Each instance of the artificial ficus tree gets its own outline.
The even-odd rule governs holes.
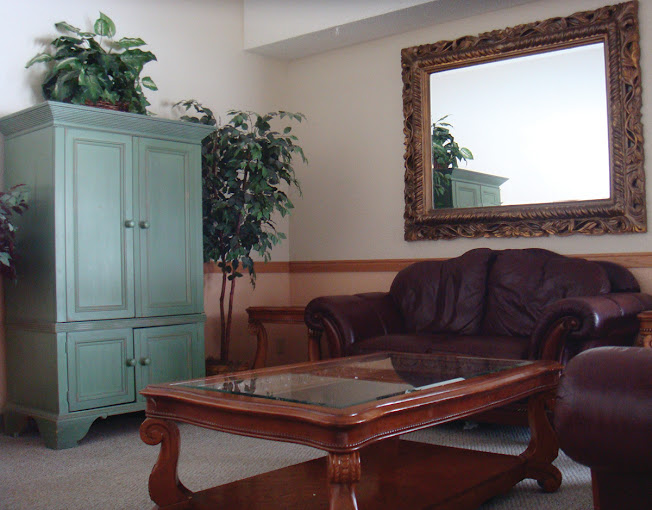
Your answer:
[[[220,298],[221,339],[220,360],[226,363],[229,359],[233,305],[237,279],[247,272],[254,286],[256,276],[252,254],[257,253],[265,261],[270,261],[272,247],[286,238],[284,233],[277,231],[274,218],[278,215],[286,216],[294,207],[288,195],[291,188],[300,189],[293,167],[293,158],[298,155],[303,162],[307,161],[290,125],[285,125],[280,133],[272,127],[283,121],[301,121],[306,118],[303,114],[280,111],[260,115],[254,112],[233,110],[228,112],[228,121],[220,126],[212,111],[195,100],[185,100],[176,105],[195,112],[195,116],[185,115],[181,119],[216,126],[216,131],[202,141],[202,171],[203,253],[205,262],[215,261],[222,272],[222,282]]]

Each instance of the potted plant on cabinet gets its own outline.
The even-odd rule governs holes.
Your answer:
[[[473,154],[468,148],[462,147],[456,142],[451,132],[452,124],[443,121],[449,116],[447,115],[433,123],[431,136],[432,148],[433,172],[433,204],[435,208],[449,208],[453,206],[451,178],[451,173],[454,168],[458,168],[458,163],[461,161],[473,160]]]
[[[27,203],[27,192],[24,185],[17,185],[4,192],[0,190],[0,273],[9,279],[15,280],[17,276],[15,263],[16,253],[15,239],[16,233],[16,227],[12,221],[13,214],[21,214],[28,208]]]
[[[293,166],[293,157],[298,154],[303,162],[307,162],[302,148],[296,144],[298,138],[291,133],[291,126],[285,126],[282,133],[274,130],[271,125],[278,120],[301,121],[306,118],[302,114],[279,111],[262,115],[246,111],[228,111],[229,121],[219,127],[212,111],[193,99],[177,103],[187,111],[192,109],[198,116],[183,115],[184,120],[217,126],[216,131],[202,142],[202,169],[203,247],[204,261],[215,261],[223,274],[220,298],[220,364],[228,366],[230,345],[234,296],[237,280],[246,270],[254,286],[256,275],[252,254],[256,253],[269,262],[271,249],[285,238],[285,234],[276,230],[274,215],[286,216],[294,207],[288,195],[291,188],[300,190]]]
[[[91,105],[143,114],[147,113],[146,107],[150,105],[143,92],[143,87],[153,90],[158,90],[151,77],[140,77],[144,64],[157,59],[154,54],[139,48],[147,44],[140,38],[123,38],[114,41],[116,30],[114,22],[102,12],[94,24],[94,32],[85,32],[65,22],[56,23],[55,27],[66,34],[55,39],[50,43],[54,50],[53,54],[45,52],[37,54],[26,65],[26,69],[37,63],[46,63],[51,66],[42,83],[42,88],[45,99],[84,105]]]

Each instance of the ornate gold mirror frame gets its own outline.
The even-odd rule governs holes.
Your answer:
[[[641,83],[639,57],[638,3],[634,1],[580,13],[563,18],[555,18],[473,36],[402,49],[402,64],[405,146],[405,240],[530,236],[646,232],[646,217],[643,142],[641,119]],[[432,177],[430,93],[429,87],[431,74],[444,70],[600,42],[604,43],[609,126],[610,194],[609,199],[457,209],[434,209],[432,205]]]

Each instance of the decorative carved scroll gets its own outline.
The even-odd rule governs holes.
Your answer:
[[[638,2],[632,1],[589,11],[472,36],[402,49],[402,64],[405,147],[405,239],[409,241],[428,239],[535,236],[585,234],[641,233],[647,232],[643,143],[641,116],[641,78],[639,58]],[[429,75],[436,71],[586,44],[591,42],[604,42],[606,56],[611,183],[610,199],[461,209],[433,209],[429,201],[430,157]]]
[[[140,436],[145,443],[151,445],[161,444],[160,454],[149,478],[149,491],[151,499],[160,507],[167,507],[176,505],[180,508],[191,499],[192,492],[179,481],[177,470],[180,442],[180,436],[178,428],[174,422],[167,420],[148,418],[140,426]]]

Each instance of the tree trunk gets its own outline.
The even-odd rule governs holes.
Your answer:
[[[229,361],[229,353],[232,322],[232,315],[233,309],[234,295],[237,278],[233,278],[231,281],[229,297],[228,312],[226,327],[226,331],[225,340],[223,343],[225,352],[225,356],[223,357],[223,361]]]
[[[225,362],[228,361],[229,355],[229,338],[227,338],[227,332],[225,308],[224,304],[226,295],[227,277],[227,273],[223,271],[222,274],[222,282],[220,298],[220,360]]]

